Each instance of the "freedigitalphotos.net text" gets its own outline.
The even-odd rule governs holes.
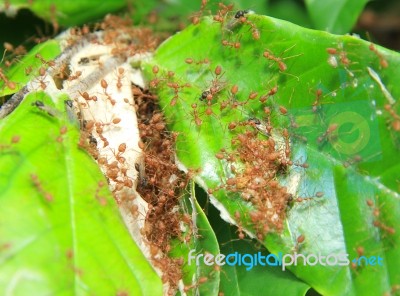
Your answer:
[[[286,267],[291,265],[295,266],[299,265],[310,266],[320,265],[325,266],[347,266],[353,263],[359,266],[383,266],[383,258],[379,256],[362,256],[349,260],[349,254],[343,253],[324,255],[320,253],[316,254],[308,254],[306,255],[298,253],[288,254],[284,254],[280,252],[276,255],[274,254],[264,255],[260,252],[252,254],[247,253],[243,254],[236,252],[225,255],[221,254],[214,255],[209,253],[203,254],[195,254],[196,250],[190,250],[188,257],[188,265],[195,263],[198,267],[201,263],[210,266],[215,264],[221,266],[225,265],[234,266],[246,266],[246,270],[250,270],[255,266],[281,266],[282,270],[286,270]]]

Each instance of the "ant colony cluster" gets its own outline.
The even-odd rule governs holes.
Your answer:
[[[238,211],[233,215],[229,212],[229,222],[234,223],[239,227],[239,239],[244,237],[243,230],[252,229],[260,241],[270,232],[279,232],[283,230],[288,204],[297,200],[291,196],[295,190],[282,186],[278,180],[278,176],[287,175],[290,166],[294,165],[307,169],[308,163],[291,162],[291,147],[289,130],[273,124],[273,122],[289,122],[288,109],[273,102],[279,90],[278,85],[271,85],[262,93],[242,88],[243,81],[230,81],[223,65],[215,63],[206,55],[200,58],[187,57],[182,60],[182,64],[192,76],[197,71],[204,76],[203,86],[186,82],[172,71],[162,70],[157,66],[153,67],[153,77],[149,85],[160,93],[170,102],[166,109],[171,109],[170,113],[186,112],[191,120],[191,130],[200,134],[206,129],[205,133],[217,130],[231,139],[231,143],[215,152],[217,166],[224,167],[219,184],[214,184],[207,189],[212,201],[218,196],[228,192],[232,197],[237,196],[250,207],[251,211],[242,213]],[[253,12],[246,10],[233,11],[233,5],[219,4],[219,9],[213,18],[214,24],[219,22],[221,30],[220,51],[233,51],[237,56],[246,45],[240,41],[247,30],[251,42],[260,42],[260,29],[247,17]],[[259,60],[278,73],[287,72],[288,66],[282,58],[266,48],[260,55]],[[193,25],[198,25],[198,17],[206,11],[206,1],[202,1],[201,11],[193,17]],[[247,115],[254,107],[262,111],[256,113],[258,117]],[[233,33],[239,28],[246,28],[239,34]]]
[[[69,98],[64,101],[68,118],[73,122],[80,122],[80,138],[77,145],[88,152],[97,162],[108,181],[108,185],[119,207],[123,218],[133,238],[163,280],[166,293],[174,293],[182,279],[182,271],[183,259],[170,258],[168,254],[171,249],[170,243],[174,239],[188,241],[192,235],[192,220],[180,210],[180,197],[189,182],[189,175],[182,172],[176,167],[174,147],[177,135],[166,130],[166,124],[157,103],[157,97],[147,90],[140,66],[141,61],[146,60],[159,43],[149,30],[135,27],[128,21],[109,15],[104,21],[90,29],[86,26],[81,29],[75,28],[60,36],[63,53],[53,61],[48,61],[39,54],[34,55],[42,65],[38,71],[37,76],[29,82],[26,88],[28,92],[44,90],[54,99],[60,98],[60,93],[66,94]],[[62,116],[61,112],[38,100],[32,104],[32,108],[38,108],[47,116],[55,117]],[[38,176],[31,175],[32,185],[50,202],[54,198],[42,185]],[[100,180],[94,197],[102,207],[107,205],[106,200],[99,195],[100,191],[106,184]],[[57,141],[61,143],[69,128],[62,126]],[[181,86],[169,85],[178,94]],[[0,78],[6,79],[0,72]]]
[[[146,53],[154,48],[158,41],[149,38],[148,32],[135,29],[112,20],[103,25],[104,32],[101,41],[91,42],[77,54],[71,58],[70,67],[71,73],[92,73],[87,78],[92,87],[86,88],[84,92],[78,90],[84,79],[71,83],[67,89],[78,91],[74,96],[82,128],[81,146],[85,147],[97,160],[108,180],[111,189],[134,239],[144,252],[160,275],[165,285],[165,290],[171,293],[176,290],[182,278],[183,259],[175,259],[168,256],[171,249],[170,243],[172,239],[184,240],[182,229],[182,214],[179,209],[179,198],[188,183],[187,176],[176,167],[174,147],[177,135],[167,132],[163,116],[157,105],[157,97],[149,92],[139,69],[132,69],[132,61],[146,58]],[[93,73],[105,71],[91,84]],[[191,229],[191,219],[185,223],[187,229]],[[140,39],[139,46],[128,41]],[[178,89],[176,85],[171,85],[171,89]]]
[[[224,149],[215,154],[216,158],[228,165],[230,177],[225,180],[220,186],[207,190],[211,194],[216,194],[217,191],[223,189],[228,192],[239,193],[242,199],[251,203],[254,208],[249,214],[259,240],[263,240],[268,232],[273,231],[281,231],[283,228],[283,222],[285,217],[287,204],[291,199],[292,195],[288,192],[287,188],[280,185],[276,178],[277,175],[285,172],[290,164],[288,157],[290,154],[290,148],[285,149],[287,153],[283,152],[277,148],[277,144],[273,137],[266,139],[259,139],[257,131],[249,131],[238,134],[232,141],[232,145],[233,151],[229,152]],[[238,162],[243,163],[243,167],[238,167]],[[238,225],[241,225],[241,221],[237,220]]]

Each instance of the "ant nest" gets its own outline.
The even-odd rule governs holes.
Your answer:
[[[117,59],[111,57],[114,67],[91,87],[75,95],[75,105],[83,123],[82,145],[87,146],[109,181],[109,186],[114,195],[126,224],[137,244],[151,261],[164,282],[166,294],[174,291],[182,277],[181,268],[183,261],[168,257],[170,239],[181,237],[180,215],[177,210],[179,190],[187,187],[185,177],[174,165],[173,152],[174,138],[166,133],[164,122],[160,112],[154,112],[149,119],[149,115],[156,109],[154,102],[155,97],[146,91],[144,81],[140,71],[133,69],[129,60],[121,64],[113,63]],[[70,72],[85,71],[87,62],[93,53],[111,56],[113,48],[106,45],[89,45],[71,60]],[[110,62],[100,57],[93,67],[93,71]],[[91,150],[90,142],[94,142],[95,149]],[[145,59],[147,55],[139,55],[139,59]],[[163,171],[162,176],[156,175]]]
[[[249,218],[256,234],[257,239],[263,240],[267,234],[272,231],[283,231],[287,205],[292,200],[292,192],[296,189],[287,187],[281,185],[275,177],[281,174],[285,173],[292,164],[290,160],[290,149],[287,130],[283,130],[283,137],[278,135],[274,130],[268,139],[260,139],[256,130],[248,131],[240,133],[232,139],[232,143],[233,151],[229,152],[225,149],[223,149],[215,155],[218,160],[224,162],[227,168],[229,177],[221,185],[214,188],[209,188],[208,193],[213,194],[222,189],[228,192],[239,194],[240,198],[246,202],[250,203],[253,209],[249,214]],[[235,224],[239,227],[241,236],[244,229],[252,238],[254,236],[247,230],[243,226],[239,212],[235,212],[235,221],[230,217],[222,205],[212,197],[211,201],[221,212],[221,217],[230,223]],[[254,125],[253,121],[249,125]]]
[[[182,215],[179,210],[179,196],[188,183],[187,177],[175,166],[174,149],[176,135],[169,134],[166,130],[163,117],[154,102],[156,97],[146,90],[146,86],[139,64],[151,56],[150,52],[158,43],[146,29],[135,29],[116,17],[109,16],[100,26],[104,31],[90,33],[88,29],[82,30],[75,29],[61,35],[59,39],[63,52],[56,60],[47,62],[40,55],[36,55],[45,65],[40,69],[38,77],[33,79],[27,86],[27,91],[43,90],[56,100],[60,97],[60,92],[70,97],[65,102],[69,118],[80,121],[81,135],[78,145],[91,154],[108,180],[108,185],[113,194],[125,223],[132,237],[163,280],[165,294],[172,294],[182,283],[182,269],[183,259],[174,259],[169,257],[170,241],[177,238],[183,240],[183,229],[192,229],[190,219],[182,225]],[[38,108],[45,110],[46,106],[39,104]]]
[[[38,76],[29,83],[25,91],[43,90],[58,101],[62,92],[70,98],[65,101],[69,118],[79,120],[81,131],[79,146],[91,154],[108,180],[108,184],[132,237],[163,280],[165,294],[172,294],[183,287],[182,272],[183,258],[170,258],[171,241],[177,239],[187,243],[195,233],[196,228],[190,215],[181,212],[180,199],[194,173],[183,168],[175,158],[175,144],[178,134],[168,132],[162,113],[157,104],[157,97],[148,90],[140,68],[141,61],[148,59],[157,42],[146,29],[134,29],[123,20],[110,16],[98,26],[103,30],[92,34],[86,26],[81,30],[74,29],[58,37],[64,52],[54,61],[45,61],[38,53],[35,57],[43,63]],[[258,119],[251,119],[247,124],[255,129],[236,134],[232,141],[233,152],[223,150],[215,156],[230,166],[229,178],[217,188],[208,188],[212,203],[220,210],[222,219],[239,226],[241,238],[243,229],[239,213],[235,213],[235,221],[211,194],[222,189],[228,192],[239,193],[242,199],[252,204],[254,210],[248,214],[258,239],[262,241],[271,230],[282,231],[287,204],[291,197],[289,190],[278,183],[276,176],[291,166],[289,138],[287,130],[278,135],[272,128],[268,129],[268,139],[260,139],[257,134],[261,124]],[[213,115],[211,104],[213,96],[218,96],[225,86],[219,79],[223,76],[221,65],[215,68],[215,77],[209,90],[203,92],[200,100],[206,103],[205,115]],[[166,79],[157,76],[159,70],[156,65],[153,70],[156,78],[150,82],[150,88],[164,83],[175,94],[169,105],[173,106],[178,103],[180,90],[191,85],[170,82],[173,72],[168,72]],[[196,106],[192,104],[196,125],[202,125]],[[231,89],[232,97],[238,92],[238,85],[233,85]],[[284,63],[269,53],[267,57],[278,63]],[[249,95],[249,100],[256,98],[258,94],[254,92]],[[36,106],[52,114],[44,105]],[[195,176],[197,183],[205,185],[199,177]],[[280,112],[284,115],[288,111],[280,106]],[[267,95],[273,95],[278,89],[274,88]],[[235,129],[236,124],[229,124],[229,130]],[[193,63],[193,59],[186,59],[187,64]],[[226,103],[221,110],[230,106]],[[198,63],[210,62],[205,60]]]

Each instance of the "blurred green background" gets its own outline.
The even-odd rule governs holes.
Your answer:
[[[326,30],[341,34],[348,32],[358,33],[362,38],[367,39],[391,49],[400,50],[400,2],[396,0],[378,0],[374,1],[360,0],[337,1],[293,0],[254,0],[250,1],[237,0],[223,2],[234,3],[236,9],[250,9],[260,14],[264,14],[289,21],[305,27]],[[96,15],[83,15],[79,11],[74,18],[71,10],[71,17],[58,21],[60,27],[56,33],[51,22],[51,15],[50,10],[63,10],[55,5],[51,9],[52,2],[57,3],[57,1],[43,1],[37,0],[33,2],[37,7],[28,6],[27,1],[3,1],[0,8],[0,30],[0,52],[4,54],[4,42],[8,42],[14,46],[23,45],[28,48],[53,36],[72,24],[77,25],[102,19],[103,12],[99,11]],[[108,11],[112,13],[122,13],[132,18],[136,25],[149,25],[156,31],[170,33],[181,29],[190,22],[189,16],[199,10],[201,1],[181,0],[177,1],[165,0],[155,0],[143,1],[128,0],[124,1],[115,1]],[[335,12],[331,9],[343,3],[341,14],[347,13],[352,18],[346,22],[353,23],[352,19],[355,19],[354,23],[340,27],[334,25],[330,28],[322,22],[333,22]],[[216,11],[218,1],[209,1],[204,13],[206,15]],[[17,13],[6,11],[8,3],[15,4],[19,9]],[[352,8],[348,8],[351,3],[359,6]],[[347,23],[339,19],[335,23]],[[319,7],[321,2],[324,3],[324,7]],[[325,8],[330,13],[324,13]],[[346,27],[353,28],[348,31]]]

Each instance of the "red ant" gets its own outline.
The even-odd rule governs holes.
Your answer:
[[[396,233],[396,232],[395,228],[388,226],[382,222],[378,220],[378,219],[380,215],[380,210],[379,208],[375,206],[374,202],[370,199],[367,199],[366,204],[372,209],[372,213],[375,218],[377,218],[373,221],[373,225],[378,228],[392,235]],[[381,204],[381,208],[383,205],[384,204]]]
[[[197,65],[209,64],[210,62],[211,61],[207,58],[202,59],[204,60],[198,60],[196,61],[191,58],[186,58],[185,61],[185,63],[189,64],[193,64],[193,63]]]
[[[335,48],[326,48],[327,53],[331,55],[333,55],[337,54],[337,49]]]
[[[196,125],[197,126],[201,126],[202,122],[201,118],[199,116],[197,109],[197,104],[194,103],[191,105],[192,109],[191,115],[194,117],[194,121]]]
[[[221,41],[222,45],[223,46],[232,48],[237,49],[239,49],[241,46],[240,41],[236,40],[235,42],[229,42],[229,41],[225,39]]]
[[[39,79],[40,88],[41,86],[42,90],[45,90],[47,88],[48,82],[47,83],[45,82],[46,74],[46,69],[44,67],[40,67],[38,72],[39,74],[38,81]]]
[[[155,65],[152,70],[153,74],[157,77],[150,81],[150,87],[152,88],[156,88],[162,82],[166,82],[165,86],[173,90],[174,95],[170,102],[170,106],[175,106],[179,98],[179,93],[182,89],[191,87],[191,83],[186,83],[182,84],[175,82],[171,81],[175,75],[176,74],[172,71],[168,71],[162,78],[158,78],[159,68],[159,67]]]
[[[55,62],[51,60],[50,61],[46,61],[41,55],[42,54],[38,53],[36,55],[35,53],[35,58],[39,59],[43,65],[46,65],[50,67],[54,67],[55,66]]]
[[[348,58],[346,53],[343,49],[343,45],[341,44],[339,44],[339,50],[335,48],[326,48],[326,51],[330,56],[328,60],[328,62],[332,67],[336,68],[337,66],[337,61],[335,56],[338,54],[339,56],[339,61],[340,61],[342,65],[346,67],[350,65],[351,61]]]
[[[385,110],[391,115],[393,119],[391,121],[391,127],[392,127],[394,131],[399,132],[400,130],[400,116],[397,114],[396,113],[394,109],[391,104],[386,104],[384,107]]]
[[[91,98],[87,92],[80,93],[82,92],[78,91],[79,94],[87,101],[94,100],[92,101],[97,101],[97,97],[95,96],[91,96]]]
[[[334,68],[335,68],[339,65],[338,64],[337,60],[335,56],[337,53],[337,49],[335,48],[326,48],[327,53],[329,54],[328,63],[328,64]]]
[[[121,90],[122,86],[123,86],[122,81],[122,80],[124,76],[125,69],[121,67],[116,71],[118,71],[117,76],[117,81],[116,86],[118,90]]]
[[[268,91],[268,93],[261,96],[259,100],[261,103],[265,103],[268,99],[270,97],[274,95],[278,92],[278,86],[276,86],[274,87]]]
[[[179,91],[184,88],[187,87],[191,87],[190,83],[186,83],[181,85],[177,83],[173,82],[169,82],[165,85],[168,87],[174,90],[174,95],[170,103],[171,106],[175,106],[179,97]]]
[[[286,158],[290,158],[290,146],[289,133],[287,129],[285,129],[287,128],[283,129],[282,134],[285,140],[285,154]]]
[[[0,69],[0,79],[3,80],[6,85],[9,89],[14,90],[16,87],[16,83],[9,80],[8,79],[4,73],[3,74],[2,69]]]
[[[350,158],[343,163],[344,168],[345,167],[350,167],[348,166],[353,165],[362,161],[363,159],[360,155],[356,155],[351,158]]]
[[[369,49],[377,55],[379,59],[380,65],[383,67],[381,68],[386,68],[388,67],[388,63],[386,59],[383,56],[375,47],[373,43],[371,43],[369,47]]]
[[[105,79],[101,79],[100,84],[104,91],[104,93],[109,101],[110,101],[110,102],[113,107],[116,103],[116,102],[111,96],[111,95],[107,93],[108,84],[106,80]]]
[[[319,198],[318,199],[323,197],[324,196],[324,192],[320,191],[316,192],[315,193],[313,196],[305,197],[298,197],[293,201],[298,202],[300,203],[304,201],[308,201],[315,200],[315,198]]]
[[[390,227],[381,222],[377,220],[376,219],[373,223],[374,226],[383,230],[388,233],[392,235],[396,233],[396,230],[392,227]]]
[[[253,12],[249,11],[250,10],[240,10],[235,13],[234,18],[239,20],[242,24],[245,24],[250,26],[252,32],[252,36],[254,40],[258,40],[260,39],[260,35],[259,31],[255,25],[255,24],[248,20],[245,15]]]
[[[303,54],[299,54],[292,56],[284,58],[278,57],[273,54],[270,50],[266,49],[263,54],[263,57],[274,62],[278,65],[278,67],[281,72],[285,72],[287,70],[287,66],[284,60],[291,58],[297,57],[302,55]],[[288,48],[282,52],[280,56],[281,56],[288,51],[297,45],[294,44],[294,45]],[[297,78],[298,81],[299,79],[297,76],[291,75]]]
[[[271,60],[277,63],[279,68],[282,72],[287,70],[287,65],[283,62],[282,58],[278,57],[275,57],[269,50],[265,50],[263,54],[263,56],[269,60]]]
[[[322,95],[322,91],[321,89],[317,89],[316,91],[316,95],[315,100],[312,105],[313,107],[312,106],[312,111],[315,113],[317,111],[318,107],[317,107],[320,101]]]
[[[40,181],[38,176],[35,174],[31,174],[30,176],[33,184],[40,194],[44,196],[44,197],[48,202],[52,202],[54,198],[53,198],[52,194],[49,193],[44,190],[42,185]]]
[[[208,0],[201,0],[201,6],[199,11],[193,14],[190,18],[192,22],[193,25],[197,25],[200,21],[200,18],[203,14],[207,4]]]
[[[237,224],[238,229],[237,230],[238,236],[240,240],[244,239],[245,238],[245,234],[244,234],[242,226],[240,220],[240,215],[239,211],[236,211],[235,213],[235,217]]]
[[[251,117],[253,118],[249,118],[244,124],[240,123],[240,125],[249,125],[253,127],[259,131],[262,134],[268,137],[272,136],[270,132],[272,128],[269,124],[269,122],[266,123],[262,121],[257,118]],[[269,118],[268,119],[269,121]]]
[[[55,4],[51,4],[50,7],[50,19],[53,27],[54,33],[55,36],[58,33],[59,29],[59,25],[57,21],[57,15],[56,6]]]
[[[220,103],[220,109],[221,111],[225,109],[229,104],[232,109],[238,108],[236,107],[244,105],[250,100],[249,98],[247,101],[240,103],[237,101],[236,96],[239,90],[239,88],[237,85],[233,85],[231,88],[228,99],[221,102]],[[254,97],[254,93],[252,93],[248,96],[250,97]]]
[[[21,137],[19,135],[16,135],[12,136],[11,140],[11,144],[16,144],[20,142]]]
[[[106,198],[103,197],[99,195],[100,190],[106,185],[104,181],[99,181],[97,185],[96,191],[95,193],[95,197],[99,202],[102,206],[105,206],[107,202]]]
[[[336,131],[338,127],[338,124],[334,123],[330,125],[329,125],[327,129],[324,134],[323,134],[317,138],[317,141],[318,143],[322,143],[327,140],[331,140],[332,138],[332,133]]]
[[[102,123],[96,122],[95,124],[96,128],[96,132],[100,138],[103,142],[103,148],[108,146],[109,145],[109,141],[103,136],[103,125]]]
[[[305,169],[309,168],[309,164],[306,162],[301,163],[300,161],[295,161],[293,164],[296,166],[301,167]]]
[[[70,81],[78,79],[82,74],[82,73],[81,71],[77,71],[76,70],[75,75],[72,75],[68,77],[68,81]]]
[[[287,109],[283,106],[279,106],[279,111],[280,111],[282,115],[286,115],[287,113]]]
[[[33,69],[32,66],[28,66],[30,67],[25,68],[25,75],[28,76],[32,73]]]
[[[297,253],[299,252],[301,247],[304,243],[305,239],[305,236],[302,234],[300,234],[296,239],[296,243],[294,247],[294,252]]]
[[[207,100],[207,104],[208,108],[206,109],[206,113],[207,115],[211,115],[213,111],[207,111],[207,110],[211,110],[211,103],[214,97],[222,91],[225,87],[226,82],[220,81],[220,80],[224,73],[222,73],[222,69],[220,65],[219,65],[215,68],[214,72],[216,76],[215,77],[211,82],[211,86],[207,89],[203,91],[199,99],[200,100],[202,101]]]
[[[253,39],[257,40],[260,39],[260,34],[254,23],[253,23],[247,19],[246,15],[251,14],[253,14],[253,12],[249,10],[240,10],[235,13],[233,17],[225,27],[225,29],[231,32],[238,24],[242,24],[250,26],[251,32],[252,30],[252,35]],[[221,15],[218,15],[217,19],[215,18],[213,19],[218,21],[222,24],[224,23],[225,17]]]
[[[229,12],[233,10],[234,5],[233,4],[225,5],[224,3],[220,2],[219,4],[218,2],[219,8],[219,10],[218,10],[216,15],[213,18],[213,20],[219,22],[222,27],[225,21],[226,17],[226,16]]]

